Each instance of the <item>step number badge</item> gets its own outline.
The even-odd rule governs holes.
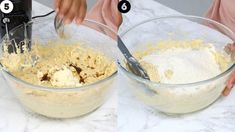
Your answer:
[[[14,7],[13,3],[9,0],[3,0],[0,4],[0,8],[1,12],[7,14],[12,12]]]

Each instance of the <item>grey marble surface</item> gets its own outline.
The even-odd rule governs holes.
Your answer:
[[[188,15],[192,15],[203,16],[207,10],[208,10],[211,5],[213,1],[214,0],[154,0],[164,5],[174,9],[180,12]]]

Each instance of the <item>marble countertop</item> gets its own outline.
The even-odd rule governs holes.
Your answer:
[[[119,91],[118,98],[119,96],[118,115],[118,131],[121,132],[234,132],[235,130],[234,121],[235,123],[235,102],[234,104],[235,96],[235,90],[227,97],[222,97],[211,106],[201,111],[186,115],[170,116],[152,110],[147,107],[137,100],[135,96],[132,95],[125,84],[119,83]],[[153,0],[130,0],[132,4],[132,10],[125,15],[123,24],[120,31],[123,32],[127,28],[132,26],[141,21],[158,16],[171,15],[180,13],[174,10],[162,5],[157,2]],[[124,81],[123,78],[119,78],[119,81]]]

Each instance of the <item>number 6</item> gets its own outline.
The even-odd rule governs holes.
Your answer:
[[[122,10],[125,10],[123,11],[127,10],[127,8],[126,3],[123,3],[122,6]]]
[[[121,0],[118,4],[118,6],[117,6],[119,11],[122,13],[126,13],[130,11],[131,7],[131,5],[129,1],[125,0]]]

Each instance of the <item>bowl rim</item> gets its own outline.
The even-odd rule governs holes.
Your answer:
[[[211,82],[218,79],[222,77],[228,73],[235,68],[235,62],[223,72],[219,74],[214,77],[205,80],[189,83],[174,84],[166,83],[159,83],[148,80],[134,74],[135,73],[130,72],[125,68],[122,65],[120,60],[118,59],[117,61],[119,69],[121,69],[121,71],[125,73],[135,80],[139,82],[141,82],[147,85],[154,86],[158,86],[158,88],[173,87],[177,88],[178,87],[184,87],[195,86]],[[226,26],[220,23],[208,18],[196,16],[190,15],[168,15],[166,16],[155,17],[153,18],[147,19],[129,28],[120,34],[120,37],[124,37],[128,32],[137,27],[143,24],[145,24],[149,22],[159,20],[176,18],[185,19],[189,19],[189,18],[193,19],[197,19],[204,20],[217,24],[224,29],[234,36],[232,38],[227,35],[226,36],[230,38],[230,39],[234,41],[235,35],[235,33],[230,29]]]
[[[118,72],[118,67],[116,71],[107,77],[101,80],[99,80],[95,82],[85,85],[84,85],[77,87],[47,87],[39,85],[36,85],[25,81],[21,79],[16,77],[4,68],[3,67],[1,63],[0,64],[0,71],[1,71],[5,74],[21,84],[29,86],[28,88],[31,88],[37,90],[51,91],[62,92],[67,91],[65,92],[74,91],[78,91],[87,90],[93,88],[100,88],[95,86],[106,81],[110,80],[115,77],[116,77]],[[108,26],[96,21],[89,19],[84,19],[84,20],[81,24],[81,26],[84,22],[88,22],[94,24],[95,24],[104,28],[117,35],[117,32],[112,29],[113,28],[108,27]],[[31,24],[40,22],[47,18],[47,17],[39,19],[41,18],[34,19],[26,23],[21,24],[15,27],[9,31],[9,34],[13,32],[19,28],[23,26]],[[6,37],[6,35],[5,34],[3,38]],[[2,40],[3,41],[5,39],[2,39]],[[51,13],[54,14],[56,13]],[[83,26],[85,26],[84,24]],[[89,26],[88,28],[90,28]],[[93,30],[95,30],[94,28]]]

